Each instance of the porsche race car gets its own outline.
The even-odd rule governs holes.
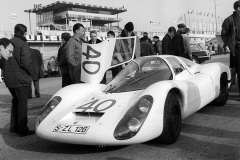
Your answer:
[[[37,119],[36,126],[36,134],[42,138],[47,140],[65,143],[88,145],[102,145],[106,146],[117,145],[127,145],[146,142],[154,139],[158,142],[165,143],[174,143],[179,137],[181,130],[181,120],[196,112],[203,107],[210,103],[219,106],[226,104],[228,97],[228,89],[230,85],[231,76],[229,67],[221,63],[198,64],[185,58],[169,55],[156,55],[154,56],[140,57],[130,61],[126,67],[111,81],[107,85],[103,84],[88,83],[76,84],[65,87],[61,89],[55,94],[52,97],[44,107]]]

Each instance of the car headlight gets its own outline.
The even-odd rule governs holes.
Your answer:
[[[61,102],[62,98],[58,96],[56,96],[52,98],[44,107],[40,113],[37,119],[36,127],[40,124],[51,111]]]
[[[114,133],[114,137],[119,140],[124,140],[129,139],[136,135],[140,129],[148,115],[151,109],[153,102],[153,97],[149,95],[146,95],[142,97],[132,106],[130,108],[126,113],[122,119],[120,121],[115,129]]]

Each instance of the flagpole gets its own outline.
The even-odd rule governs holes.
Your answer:
[[[190,16],[189,17],[189,29],[191,29],[191,27]]]
[[[216,0],[214,0],[214,5],[215,17],[215,25],[216,23],[215,31],[216,33],[214,34],[217,34],[217,25],[216,12]]]
[[[184,20],[186,26],[186,14],[184,14]]]

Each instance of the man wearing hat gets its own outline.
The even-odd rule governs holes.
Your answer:
[[[235,68],[237,73],[238,78],[239,94],[240,92],[240,51],[240,2],[239,0],[235,2],[233,6],[234,10],[235,10],[232,15],[231,15],[225,19],[222,25],[221,37],[224,43],[229,47],[230,51],[230,55],[232,55],[232,57],[233,61],[230,61],[230,68]]]
[[[141,44],[144,40],[146,36],[148,40],[148,42],[152,44],[152,42],[150,38],[148,38],[148,34],[149,33],[145,32],[144,31],[143,36],[144,37],[140,38],[140,42]]]
[[[153,42],[156,42],[153,44],[153,48],[154,50],[157,55],[161,55],[162,53],[162,42],[160,41],[158,36],[154,36],[153,38]]]
[[[114,56],[118,56],[119,57],[120,55],[124,56],[122,58],[124,60],[129,60],[131,58],[132,54],[134,54],[134,57],[140,57],[140,41],[138,36],[133,33],[134,27],[132,22],[128,22],[124,27],[124,29],[118,37],[131,37],[136,36],[135,52],[133,53],[134,45],[134,40],[132,39],[127,39],[117,40],[116,43]],[[118,59],[122,59],[120,58],[118,58]]]
[[[182,34],[184,45],[184,49],[185,49],[184,53],[184,57],[190,60],[192,60],[192,54],[190,50],[190,38],[189,37],[190,29],[186,27],[185,29],[185,33]]]
[[[185,48],[184,47],[183,39],[182,35],[185,31],[186,26],[184,26],[186,25],[182,23],[177,25],[178,29],[176,33],[173,38],[173,42],[175,50],[175,55],[178,56],[184,57]]]

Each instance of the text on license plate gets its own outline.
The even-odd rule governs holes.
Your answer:
[[[53,130],[53,132],[57,132],[68,133],[85,134],[86,134],[88,130],[90,127],[91,126],[85,126],[69,125],[57,125]]]

